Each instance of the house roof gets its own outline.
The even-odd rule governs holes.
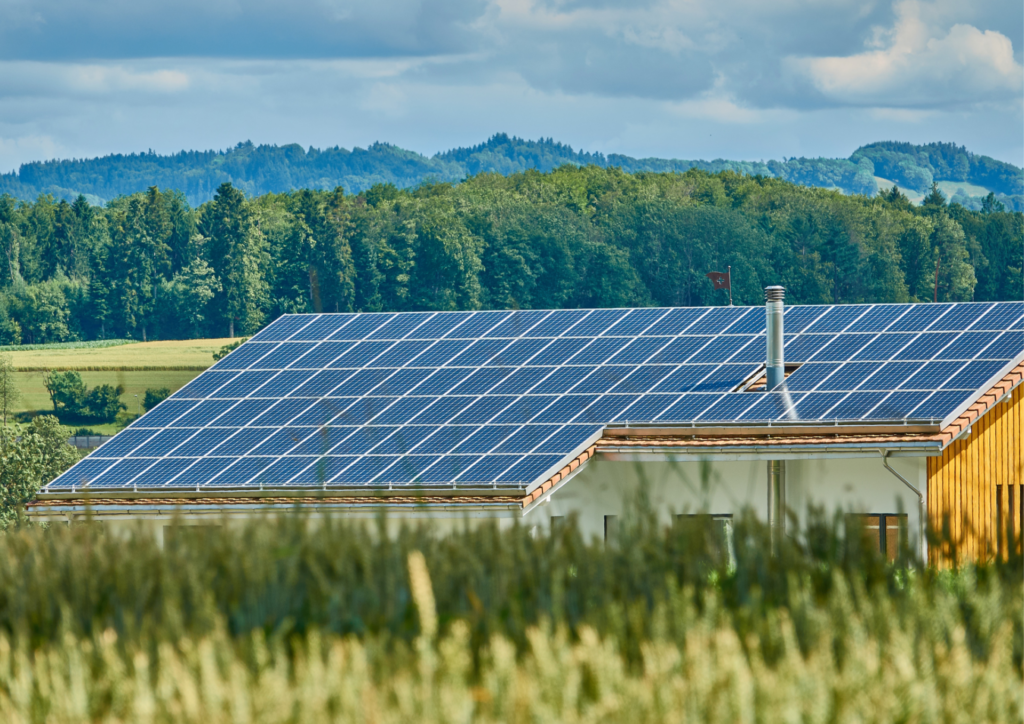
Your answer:
[[[1024,353],[1024,302],[991,303],[821,306],[788,306],[785,317],[786,391],[756,391],[765,355],[763,307],[517,311],[320,315],[285,315],[47,486],[43,499],[104,495],[156,497],[173,493],[220,497],[237,492],[282,496],[318,491],[385,493],[524,495],[536,490],[589,450],[617,446],[707,446],[779,445],[786,435],[799,437],[802,445],[890,441],[946,445],[960,420],[981,414],[992,390],[1019,374]]]

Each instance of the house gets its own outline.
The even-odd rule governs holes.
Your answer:
[[[809,503],[842,508],[873,532],[881,549],[893,556],[902,544],[925,547],[924,526],[950,525],[966,556],[985,557],[999,553],[1007,524],[1019,534],[1022,518],[1022,450],[1024,355],[1024,302],[815,306],[785,305],[782,287],[768,287],[765,307],[662,308],[284,315],[44,488],[27,509],[38,520],[67,520],[87,515],[112,523],[142,520],[161,527],[176,513],[197,521],[303,506],[319,512],[372,519],[385,508],[391,521],[426,517],[441,527],[486,518],[546,525],[575,514],[585,533],[611,536],[627,495],[643,488],[666,522],[679,515],[709,515],[728,531],[730,517],[749,504],[783,534],[788,516],[800,518]],[[941,560],[949,550],[931,550],[931,560]]]

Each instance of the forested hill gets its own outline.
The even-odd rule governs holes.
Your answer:
[[[351,194],[387,182],[399,188],[414,187],[426,181],[456,182],[481,173],[513,174],[532,169],[546,172],[563,165],[619,167],[628,172],[683,172],[695,168],[713,173],[727,171],[778,178],[807,186],[838,189],[845,193],[872,195],[897,183],[914,202],[920,202],[935,182],[948,199],[970,209],[980,209],[988,193],[1011,210],[1024,210],[1024,169],[984,156],[972,154],[966,148],[949,143],[921,145],[893,142],[874,143],[857,149],[848,159],[794,158],[777,161],[688,160],[648,158],[639,159],[617,154],[586,153],[549,139],[530,141],[499,134],[474,147],[456,149],[429,157],[385,143],[350,150],[338,147],[323,149],[242,143],[227,151],[187,151],[165,156],[151,152],[80,160],[60,160],[23,164],[17,172],[0,175],[0,192],[28,202],[45,193],[71,201],[80,194],[96,205],[155,186],[182,192],[193,207],[212,199],[219,185],[228,181],[251,197],[300,189],[330,190],[340,186]]]

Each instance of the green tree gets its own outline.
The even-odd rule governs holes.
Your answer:
[[[20,399],[21,395],[16,383],[16,372],[11,355],[4,353],[0,353],[0,414],[3,426],[7,425],[17,403]]]
[[[78,452],[67,443],[71,431],[62,426],[55,417],[47,415],[36,416],[28,426],[1,426],[0,433],[4,443],[0,447],[0,528],[8,528],[23,521],[24,505],[33,498],[41,486],[51,481],[78,461]]]
[[[143,409],[147,411],[152,409],[161,402],[170,396],[171,392],[169,388],[164,387],[162,388],[150,388],[146,389],[142,405]]]
[[[961,227],[945,213],[940,213],[933,219],[934,227],[932,243],[939,258],[938,301],[972,301],[977,281],[973,267],[968,263],[969,254],[964,233]]]
[[[108,384],[100,384],[88,390],[84,396],[83,402],[80,412],[81,416],[100,422],[113,422],[121,411],[128,408],[120,399],[125,389],[120,386],[115,387]]]
[[[56,414],[73,416],[80,415],[87,393],[86,387],[79,372],[73,371],[47,371],[43,377],[44,385],[48,392]]]

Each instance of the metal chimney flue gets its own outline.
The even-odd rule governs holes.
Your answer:
[[[766,390],[770,391],[779,387],[783,384],[785,378],[784,363],[784,351],[783,322],[785,289],[781,286],[770,286],[765,288],[766,310],[766,333],[767,346],[766,369]]]

